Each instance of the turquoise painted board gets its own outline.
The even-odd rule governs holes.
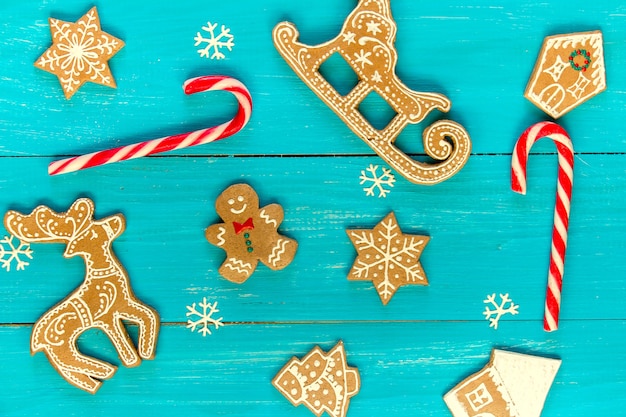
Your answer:
[[[612,415],[626,405],[623,394],[626,372],[623,367],[603,365],[610,356],[617,363],[624,360],[625,340],[614,343],[607,342],[607,335],[626,332],[626,321],[616,320],[594,322],[578,321],[567,331],[577,335],[573,344],[564,340],[564,333],[545,334],[537,322],[520,322],[495,332],[482,323],[416,322],[293,324],[232,324],[220,329],[215,335],[204,339],[178,325],[165,326],[160,337],[159,357],[136,368],[123,368],[93,396],[69,386],[53,371],[42,354],[32,358],[20,346],[28,343],[30,329],[22,327],[2,328],[2,353],[20,364],[19,373],[6,363],[0,369],[1,379],[12,382],[5,387],[5,400],[0,407],[3,415],[63,416],[104,415],[131,410],[137,413],[164,416],[192,414],[209,415],[263,415],[310,416],[310,412],[302,406],[295,408],[268,382],[293,355],[304,356],[315,343],[328,350],[341,338],[345,342],[349,363],[360,368],[363,390],[352,400],[348,416],[369,416],[374,412],[385,412],[400,416],[444,416],[449,414],[440,397],[458,382],[486,365],[491,347],[504,347],[519,352],[566,358],[549,395],[543,416],[568,417],[574,415]],[[105,336],[90,333],[84,343],[104,344]],[[113,359],[115,354],[108,348],[86,350]]]
[[[0,272],[0,379],[2,416],[68,416],[130,413],[155,415],[311,416],[304,407],[293,408],[271,385],[270,380],[289,358],[306,354],[317,343],[326,349],[344,339],[350,364],[360,369],[363,390],[353,399],[348,416],[450,416],[441,397],[459,381],[484,366],[493,347],[563,359],[542,416],[622,415],[625,408],[626,354],[625,276],[626,144],[622,121],[626,98],[626,6],[577,0],[548,2],[438,1],[391,0],[397,25],[398,75],[411,89],[445,93],[454,103],[448,117],[465,125],[473,140],[473,154],[465,168],[451,180],[433,187],[415,186],[398,175],[388,198],[366,197],[358,178],[369,165],[385,165],[293,73],[272,46],[271,29],[283,19],[297,24],[304,42],[316,44],[334,37],[356,1],[321,0],[305,6],[285,0],[217,2],[160,2],[111,0],[97,4],[103,29],[127,42],[110,63],[119,89],[88,84],[67,102],[55,77],[32,66],[50,44],[49,16],[74,22],[94,4],[76,0],[45,1],[0,3],[0,214],[11,208],[28,212],[41,203],[63,212],[80,195],[95,200],[97,218],[123,212],[128,228],[114,243],[115,251],[127,269],[138,297],[158,310],[164,320],[155,358],[134,369],[120,368],[95,396],[83,392],[64,382],[42,353],[30,357],[29,338],[34,321],[81,283],[85,269],[80,259],[63,259],[63,245],[33,244],[33,258],[24,271]],[[522,96],[544,36],[593,29],[603,30],[609,90],[561,118],[572,135],[577,152],[561,326],[557,333],[543,333],[542,321],[557,167],[554,146],[548,141],[537,143],[529,162],[527,197],[510,191],[510,153],[519,134],[530,124],[547,118]],[[243,285],[231,284],[216,273],[225,253],[204,240],[204,228],[218,220],[213,201],[229,185],[242,181],[256,187],[262,204],[281,203],[286,214],[280,231],[300,242],[295,261],[277,273],[262,267]],[[184,96],[181,86],[188,77],[222,73],[240,78],[251,90],[255,108],[250,123],[243,132],[222,142],[57,177],[46,176],[47,165],[55,159],[209,126],[231,118],[237,102],[227,92]],[[392,210],[404,231],[432,237],[421,259],[431,285],[401,287],[388,305],[383,307],[371,283],[346,280],[356,253],[345,232],[349,228],[371,228]],[[235,47],[220,62],[199,57],[192,38],[208,20],[227,25],[235,36]],[[186,306],[205,297],[217,303],[226,326],[205,337],[186,329]],[[508,293],[521,310],[517,316],[505,316],[495,331],[483,317],[486,295]],[[92,330],[80,338],[80,347],[87,353],[121,365],[104,333]],[[421,159],[421,133],[426,124],[444,116],[436,113],[420,125],[407,127],[398,142]],[[373,102],[366,110],[375,119],[385,116],[385,105]]]

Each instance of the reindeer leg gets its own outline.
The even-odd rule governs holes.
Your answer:
[[[141,361],[122,321],[124,317],[123,314],[116,313],[107,321],[100,326],[107,335],[115,347],[122,362],[127,367],[134,367],[139,365]]]
[[[155,349],[159,325],[159,317],[154,310],[140,303],[132,303],[127,310],[119,314],[125,319],[138,324],[139,326],[139,343],[138,350],[141,357],[145,359],[153,359],[155,354]]]
[[[85,356],[79,352],[75,344],[76,336],[69,341],[67,345],[55,346],[48,346],[43,349],[46,355],[53,366],[60,374],[65,379],[71,384],[90,393],[95,393],[103,383],[99,380],[104,380],[112,377],[117,368],[105,362]]]
[[[112,367],[110,372],[103,376],[86,373],[84,369],[80,370],[75,370],[70,368],[58,367],[57,370],[63,378],[71,384],[79,388],[94,394],[99,389],[102,384],[102,380],[111,378],[117,369]]]
[[[34,326],[31,336],[31,350],[33,354],[39,351],[43,351],[54,368],[70,383],[89,392],[95,392],[101,383],[94,379],[109,379],[114,373],[116,368],[109,364],[83,355],[77,350],[76,342],[81,333],[86,329],[83,325],[74,306],[68,303],[63,303],[40,318]]]

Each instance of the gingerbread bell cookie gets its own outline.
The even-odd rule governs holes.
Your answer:
[[[281,270],[290,264],[294,257],[298,246],[296,241],[279,234],[278,229],[284,218],[284,213],[282,207],[276,203],[260,208],[258,195],[253,188],[245,184],[236,184],[226,189],[216,200],[216,211],[224,222],[207,227],[205,235],[208,241],[226,251],[226,259],[219,269],[219,273],[228,280],[237,283],[243,283],[250,277],[255,270],[259,261],[273,270]]]
[[[411,91],[396,75],[397,52],[394,46],[397,27],[390,10],[390,0],[360,0],[357,6],[345,21],[343,28],[337,37],[323,44],[312,46],[297,41],[299,34],[295,26],[288,22],[279,23],[273,30],[273,40],[278,51],[288,64],[309,88],[345,122],[347,126],[392,167],[410,181],[418,184],[433,185],[451,178],[466,164],[471,152],[471,141],[465,129],[457,123],[447,120],[439,120],[424,130],[423,143],[426,154],[437,162],[431,164],[415,160],[394,145],[395,140],[408,124],[417,124],[423,121],[433,109],[448,112],[451,106],[450,100],[442,94]],[[323,63],[335,53],[339,54],[357,75],[359,82],[353,90],[342,96],[324,77],[319,71]],[[397,114],[391,122],[382,130],[375,129],[359,110],[359,105],[372,93],[378,93]]]
[[[90,199],[82,198],[75,201],[66,213],[58,213],[45,206],[39,206],[28,216],[11,210],[5,214],[4,223],[8,231],[24,242],[61,243],[67,245],[63,256],[67,258],[79,256],[85,260],[86,270],[84,282],[69,296],[46,313],[34,324],[31,337],[31,353],[43,351],[57,371],[71,384],[93,394],[100,388],[103,380],[111,378],[116,370],[116,366],[82,354],[77,347],[77,340],[84,331],[96,328],[104,331],[114,345],[123,364],[129,367],[139,366],[141,359],[154,359],[160,318],[155,310],[139,301],[133,293],[127,273],[115,256],[111,247],[112,241],[122,234],[125,229],[125,219],[120,213],[100,220],[93,219],[94,205]],[[134,345],[122,321],[134,322],[139,326],[138,350]]]
[[[328,352],[324,352],[319,346],[315,346],[304,358],[300,359],[293,357],[273,379],[272,383],[277,390],[295,406],[304,405],[317,416],[321,416],[325,412],[332,417],[346,417],[351,398],[359,392],[361,383],[358,368],[348,366],[343,342],[340,342]]]

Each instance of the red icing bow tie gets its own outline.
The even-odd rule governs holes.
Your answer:
[[[237,222],[233,222],[234,229],[236,234],[239,234],[244,231],[254,229],[253,220],[252,218],[248,218],[243,224]]]

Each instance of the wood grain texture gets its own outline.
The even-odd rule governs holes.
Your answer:
[[[34,258],[25,271],[0,272],[0,379],[2,416],[108,415],[123,412],[158,415],[311,416],[305,408],[294,408],[271,385],[270,380],[291,356],[306,354],[315,343],[330,349],[339,338],[345,341],[350,365],[360,367],[363,390],[353,399],[348,416],[446,416],[443,394],[486,363],[493,347],[563,359],[543,416],[619,415],[625,407],[626,351],[625,281],[626,141],[622,123],[626,99],[626,5],[578,0],[545,2],[472,0],[468,2],[391,0],[397,24],[398,75],[412,89],[445,93],[454,103],[449,118],[463,124],[473,138],[474,154],[456,177],[435,187],[418,187],[399,177],[387,199],[366,197],[357,177],[370,164],[383,164],[290,70],[272,46],[271,28],[282,19],[296,23],[304,42],[316,44],[335,36],[355,1],[319,0],[306,6],[285,0],[219,2],[162,2],[110,0],[98,6],[102,28],[127,44],[110,62],[118,90],[88,84],[67,102],[55,77],[33,67],[33,62],[51,44],[47,17],[75,21],[93,5],[77,0],[53,0],[42,3],[4,2],[0,6],[0,58],[0,210],[29,210],[42,203],[63,211],[80,195],[94,199],[98,218],[120,212],[126,216],[127,229],[113,247],[128,272],[138,297],[158,310],[164,322],[155,359],[132,369],[123,368],[93,397],[66,384],[41,354],[30,357],[28,347],[32,322],[81,283],[85,268],[79,259],[63,260],[61,245],[33,245]],[[542,322],[557,165],[553,144],[539,141],[529,159],[527,197],[510,191],[510,153],[517,138],[528,125],[547,118],[522,96],[542,41],[547,35],[601,28],[605,41],[608,90],[570,113],[560,121],[573,137],[577,154],[560,330],[552,334],[543,333]],[[256,189],[263,205],[279,202],[286,210],[281,232],[299,241],[297,257],[285,270],[274,272],[262,267],[243,285],[231,284],[216,273],[225,253],[204,240],[204,228],[218,220],[213,201],[230,184],[246,182]],[[58,157],[79,154],[209,126],[229,119],[236,110],[235,100],[224,92],[184,97],[182,84],[188,77],[221,73],[239,78],[251,89],[255,107],[250,124],[242,133],[219,143],[55,177],[46,176],[47,164]],[[384,308],[371,284],[345,279],[356,254],[344,230],[372,227],[393,209],[404,232],[428,235],[432,238],[421,259],[431,285],[402,287]],[[192,39],[207,20],[229,26],[235,36],[235,46],[223,61],[200,59]],[[185,307],[206,297],[217,302],[227,325],[205,339],[185,328]],[[486,294],[509,293],[521,314],[504,318],[495,332],[482,317]],[[80,341],[86,352],[120,364],[104,334],[89,331]],[[421,125],[407,128],[398,141],[419,156],[422,128],[442,115],[434,115]],[[375,102],[368,113],[379,114],[385,107]]]
[[[121,368],[94,397],[67,385],[52,369],[41,354],[32,358],[19,345],[28,342],[30,327],[0,328],[3,345],[1,353],[20,361],[20,372],[15,373],[12,364],[3,360],[0,377],[11,382],[5,389],[5,397],[13,399],[0,405],[3,416],[85,415],[85,409],[92,415],[106,415],[127,410],[159,416],[198,414],[205,415],[271,415],[310,416],[310,412],[302,407],[294,408],[269,382],[292,356],[304,356],[315,343],[328,350],[340,339],[344,340],[349,365],[359,367],[362,381],[361,392],[352,399],[349,416],[370,416],[374,410],[400,416],[448,416],[441,396],[459,381],[483,367],[487,363],[491,347],[505,347],[512,351],[565,358],[547,402],[543,416],[609,415],[626,405],[623,393],[626,372],[623,367],[605,367],[603,358],[609,356],[617,362],[624,360],[625,342],[612,343],[606,335],[626,332],[626,321],[590,322],[578,321],[568,330],[578,334],[574,343],[564,342],[562,333],[544,334],[540,321],[523,323],[495,332],[482,323],[462,323],[440,322],[243,325],[230,325],[220,329],[214,337],[205,338],[189,332],[181,326],[165,326],[161,332],[156,361],[144,361],[138,368]],[[105,345],[103,335],[91,333],[81,340],[89,352],[113,359],[115,354]],[[98,344],[98,348],[89,350],[90,344]]]

